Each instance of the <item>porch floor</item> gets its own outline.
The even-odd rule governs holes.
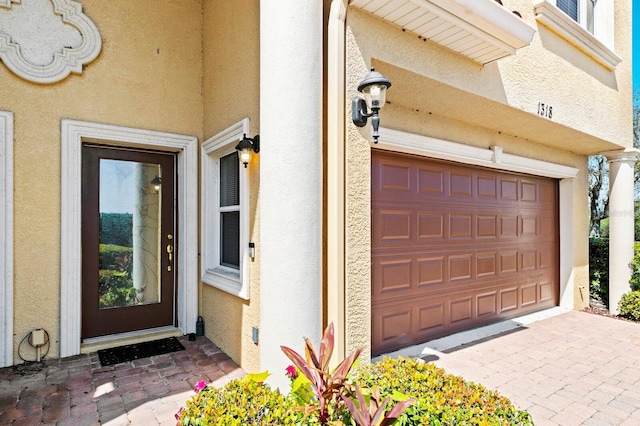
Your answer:
[[[0,424],[25,425],[129,425],[176,425],[175,414],[194,393],[193,389],[198,381],[204,380],[208,384],[220,386],[245,374],[231,359],[205,337],[199,337],[194,341],[189,341],[186,335],[178,338],[186,350],[105,367],[101,367],[96,352],[62,359],[46,359],[39,363],[24,364],[0,369]]]

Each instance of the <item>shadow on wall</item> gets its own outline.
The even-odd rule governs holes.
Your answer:
[[[550,52],[567,61],[572,65],[601,82],[601,83],[614,90],[618,90],[618,86],[615,72],[606,69],[584,53],[550,30],[542,25],[538,25],[538,33],[543,46]]]

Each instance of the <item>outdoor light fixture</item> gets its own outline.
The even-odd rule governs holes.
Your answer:
[[[386,91],[391,85],[391,81],[378,72],[372,67],[370,72],[366,76],[360,83],[357,90],[363,94],[364,98],[357,97],[352,100],[352,119],[354,124],[359,127],[364,127],[367,123],[368,117],[372,117],[373,137],[374,143],[378,143],[379,133],[378,134],[379,122],[379,117],[378,113],[385,103]]]
[[[244,165],[245,169],[252,158],[252,152],[258,153],[260,148],[259,139],[259,135],[257,135],[253,138],[247,138],[245,133],[242,140],[237,144],[235,148],[238,152],[238,156],[240,160]]]
[[[152,180],[150,183],[153,187],[156,192],[159,192],[161,187],[162,180],[161,179],[157,174]]]

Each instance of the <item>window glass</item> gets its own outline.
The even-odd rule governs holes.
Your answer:
[[[239,161],[236,153],[232,153],[220,158],[220,206],[222,207],[239,205]]]
[[[573,19],[578,22],[578,0],[556,0],[557,7],[563,11]]]
[[[225,212],[221,213],[220,229],[221,239],[221,248],[220,246],[221,255],[220,264],[224,266],[230,267],[235,269],[239,269],[240,263],[240,211],[233,211],[231,212]]]

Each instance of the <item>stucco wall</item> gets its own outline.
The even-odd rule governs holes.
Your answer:
[[[381,124],[386,127],[484,148],[498,145],[507,153],[574,167],[580,171],[573,181],[573,299],[576,310],[588,305],[588,264],[587,155],[631,145],[630,1],[616,1],[616,53],[624,59],[613,72],[609,72],[553,34],[536,24],[531,1],[508,1],[507,7],[521,12],[525,20],[538,29],[530,46],[519,50],[516,55],[483,66],[443,48],[352,7],[347,18],[347,103],[357,94],[356,87],[372,65],[392,81],[385,108],[381,112]],[[358,130],[347,118],[346,165],[346,304],[347,352],[359,346],[370,347],[371,266],[370,261],[370,153],[369,130]],[[554,113],[552,120],[537,115],[538,101],[553,105]]]
[[[238,1],[204,1],[203,59],[204,73],[203,93],[204,97],[204,140],[246,117],[250,118],[250,138],[259,133],[260,72],[259,59],[259,26],[260,12],[258,0],[242,0]],[[200,284],[200,310],[205,320],[205,334],[246,371],[259,371],[259,347],[252,342],[252,326],[259,326],[259,265],[260,255],[258,209],[259,183],[259,155],[255,155],[248,169],[250,180],[250,239],[256,244],[256,256],[250,267],[250,300],[242,299],[203,283]]]
[[[83,9],[100,30],[103,44],[99,57],[87,66],[82,75],[73,75],[54,85],[40,85],[26,82],[0,64],[0,110],[13,111],[15,120],[14,135],[14,273],[14,344],[15,362],[19,362],[17,355],[18,343],[31,329],[41,327],[49,332],[51,342],[50,357],[58,356],[60,309],[60,213],[61,151],[60,120],[65,118],[198,136],[202,138],[201,0],[167,0],[160,3],[153,0],[113,0],[106,2],[99,0],[82,0]]]

